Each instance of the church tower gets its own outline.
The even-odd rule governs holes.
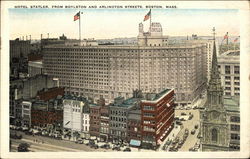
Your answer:
[[[218,69],[215,40],[215,32],[214,35],[214,44],[212,61],[211,76],[208,87],[207,92],[207,100],[205,105],[205,109],[200,112],[201,122],[201,126],[202,142],[201,140],[202,147],[202,151],[228,151],[229,145],[229,135],[227,116],[226,109],[224,108],[223,99],[223,89],[221,85],[221,81],[220,74],[218,70]],[[215,31],[215,29],[212,30]]]

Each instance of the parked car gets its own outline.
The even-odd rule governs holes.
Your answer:
[[[200,138],[198,139],[202,138],[200,131],[197,136],[197,138]]]
[[[96,149],[98,149],[100,147],[96,144],[91,144],[90,147]]]
[[[189,115],[189,118],[187,119],[191,120],[193,118],[193,114]]]
[[[82,139],[78,139],[76,142],[76,143],[81,144],[83,144],[83,140]]]
[[[194,128],[197,129],[198,129],[198,124],[196,124]]]
[[[168,142],[167,140],[165,144],[167,145],[170,145],[172,141],[173,140],[168,140]]]
[[[125,152],[131,152],[131,149],[128,147],[123,150]]]
[[[183,115],[183,116],[188,114],[185,113],[183,112],[180,114]]]
[[[101,145],[100,148],[110,149],[111,148],[109,144],[103,144],[105,145]]]
[[[196,131],[194,128],[191,132],[192,135],[194,135]]]
[[[186,107],[186,110],[190,110],[192,108],[190,107]]]
[[[195,151],[194,147],[192,147],[188,150],[191,151]]]
[[[33,133],[29,131],[25,131],[25,134],[28,135],[32,135]]]
[[[181,139],[180,141],[179,139],[178,145],[183,145],[184,143],[185,142]]]
[[[183,123],[181,121],[177,120],[176,123],[178,125],[183,125]]]
[[[112,150],[121,151],[120,147],[118,146],[116,146],[112,148]]]

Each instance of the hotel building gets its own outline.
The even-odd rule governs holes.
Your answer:
[[[128,98],[132,96],[131,92],[136,89],[142,90],[144,92],[154,92],[158,93],[162,91],[166,88],[174,88],[176,95],[176,102],[180,105],[184,105],[193,103],[205,87],[207,72],[207,49],[206,44],[201,43],[197,44],[186,44],[167,46],[168,37],[162,35],[162,28],[160,23],[152,23],[150,32],[143,32],[143,25],[139,23],[138,45],[124,45],[94,45],[94,43],[83,45],[76,45],[75,40],[71,45],[69,40],[63,44],[46,45],[43,49],[44,68],[46,73],[53,76],[54,78],[58,78],[60,82],[60,86],[65,87],[65,91],[97,100],[101,96],[109,103],[113,102],[114,98],[121,96]]]

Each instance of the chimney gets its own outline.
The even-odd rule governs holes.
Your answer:
[[[41,41],[42,39],[43,33],[42,35],[41,33]]]
[[[29,35],[30,39],[31,42],[31,35]]]
[[[47,33],[48,37],[49,40],[49,33]]]

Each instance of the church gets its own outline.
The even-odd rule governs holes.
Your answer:
[[[202,146],[202,151],[229,151],[230,134],[229,131],[229,124],[227,111],[224,105],[223,88],[221,84],[221,79],[220,74],[218,68],[217,58],[216,51],[216,45],[214,44],[212,64],[211,73],[211,77],[208,85],[207,94],[207,100],[205,105],[205,109],[200,111],[201,125],[201,130],[202,138],[201,142]],[[215,38],[214,36],[214,40],[215,42]]]

